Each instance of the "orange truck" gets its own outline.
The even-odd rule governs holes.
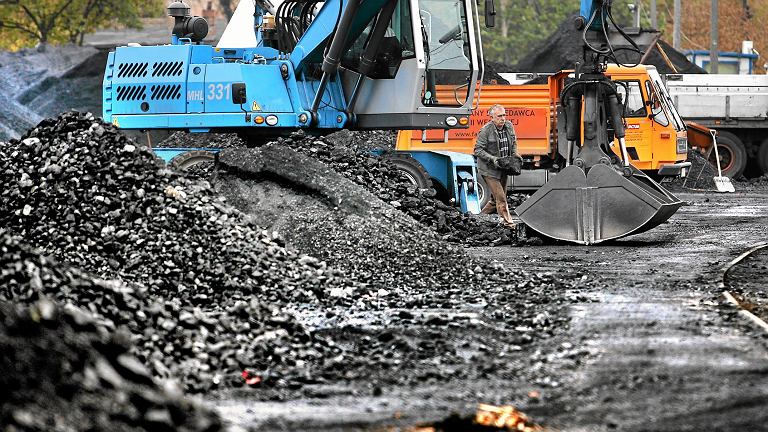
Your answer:
[[[507,117],[514,125],[518,141],[518,150],[524,160],[524,169],[521,175],[513,177],[509,185],[512,190],[528,191],[537,189],[543,185],[563,167],[567,148],[564,129],[565,125],[559,96],[573,71],[563,71],[547,77],[546,84],[500,85],[484,85],[479,96],[480,101],[470,118],[469,129],[427,131],[400,131],[395,148],[402,153],[409,153],[450,151],[468,154],[473,154],[475,138],[481,127],[489,121],[488,108],[496,103],[506,107]],[[656,178],[679,176],[685,176],[690,163],[686,161],[688,148],[685,124],[666,95],[666,89],[655,84],[661,81],[655,67],[642,65],[631,68],[614,66],[609,66],[606,74],[619,84],[619,92],[625,101],[626,135],[627,151],[634,166]],[[486,200],[484,182],[478,178],[481,206]],[[617,139],[611,147],[618,157],[620,151]]]

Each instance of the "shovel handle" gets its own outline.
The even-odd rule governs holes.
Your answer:
[[[718,177],[722,177],[721,166],[719,156],[718,147],[717,143],[716,138],[717,131],[715,130],[710,129],[710,134],[712,135],[713,145],[715,152],[716,159],[718,172]]]

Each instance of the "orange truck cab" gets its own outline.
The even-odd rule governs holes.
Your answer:
[[[398,134],[396,150],[406,152],[437,151],[451,151],[469,154],[473,153],[476,136],[482,126],[489,122],[488,108],[497,103],[506,108],[507,117],[514,125],[518,141],[518,150],[525,162],[523,173],[512,178],[508,188],[515,190],[536,190],[563,168],[567,145],[565,138],[565,124],[559,96],[563,88],[572,77],[573,71],[563,71],[547,77],[546,84],[500,85],[484,85],[479,93],[475,94],[476,108],[470,116],[470,128],[445,131],[402,131]],[[685,176],[690,163],[686,162],[688,146],[685,125],[663,86],[659,88],[655,83],[661,82],[655,67],[642,65],[630,68],[610,65],[606,73],[618,86],[619,92],[625,101],[626,144],[631,163],[637,168],[656,177]],[[612,145],[613,151],[620,157],[618,139]],[[482,179],[478,179],[482,187]]]

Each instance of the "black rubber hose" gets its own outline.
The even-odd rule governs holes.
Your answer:
[[[581,130],[580,126],[581,120],[581,98],[579,94],[579,97],[575,96],[568,96],[566,104],[566,139],[569,141],[579,141]]]
[[[621,113],[621,106],[618,100],[617,93],[607,95],[607,103],[609,111],[609,114],[611,117],[614,129],[614,134],[619,138],[625,138],[625,130],[623,120]]]
[[[396,0],[390,0],[384,7],[377,18],[374,28],[368,41],[364,52],[360,59],[359,72],[364,75],[368,76],[375,63],[376,57],[389,25],[397,3]]]

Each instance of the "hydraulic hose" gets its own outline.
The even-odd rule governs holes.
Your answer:
[[[343,48],[346,44],[347,34],[360,4],[360,0],[350,0],[333,35],[328,51],[324,58],[322,66],[323,74],[310,111],[313,118],[313,122],[317,122],[317,112],[330,77],[337,72],[340,62]]]
[[[381,45],[381,43],[385,36],[396,5],[396,0],[390,0],[384,7],[377,18],[376,23],[364,52],[360,60],[359,72],[363,75],[368,76],[375,63],[377,54]]]
[[[396,0],[390,0],[384,7],[377,18],[374,28],[368,41],[364,52],[360,59],[360,64],[358,70],[360,74],[358,78],[347,106],[347,111],[352,114],[359,93],[359,89],[365,77],[369,75],[376,62],[376,56],[378,53],[381,43],[384,38],[396,6]]]

